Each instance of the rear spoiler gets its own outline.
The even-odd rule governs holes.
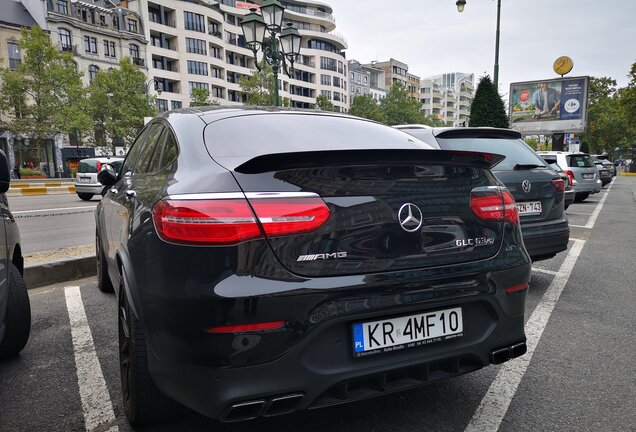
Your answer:
[[[356,165],[398,165],[431,164],[437,163],[476,167],[486,169],[490,169],[506,158],[503,155],[479,152],[446,150],[401,149],[366,150],[339,150],[281,153],[258,156],[231,167],[224,164],[236,158],[214,158],[222,165],[237,172],[247,174],[256,174],[272,171],[305,168],[334,167]]]

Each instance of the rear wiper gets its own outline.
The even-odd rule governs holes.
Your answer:
[[[516,164],[513,168],[513,170],[527,170],[535,168],[539,168],[543,167],[542,165],[532,164]]]

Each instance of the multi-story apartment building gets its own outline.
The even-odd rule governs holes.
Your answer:
[[[21,36],[21,28],[29,28],[36,24],[34,19],[19,1],[9,0],[5,0],[1,6],[0,23],[0,68],[14,70],[20,65],[22,58],[18,43]],[[21,165],[24,159],[25,160],[40,162],[36,157],[38,153],[36,149],[28,154],[22,138],[16,136],[9,131],[0,129],[0,148],[8,157],[12,168],[17,165]],[[0,112],[0,117],[4,114]]]
[[[392,58],[390,60],[381,62],[374,62],[364,65],[385,71],[385,79],[384,88],[389,91],[394,82],[400,82],[407,90],[409,86],[408,69],[408,65]]]
[[[223,105],[237,105],[245,102],[240,93],[239,79],[243,76],[249,76],[256,67],[252,51],[246,47],[240,24],[244,15],[252,8],[258,8],[261,1],[255,0],[251,3],[233,0],[201,0],[197,1],[179,0],[128,0],[128,7],[138,12],[145,23],[145,36],[150,42],[147,51],[150,78],[155,80],[163,90],[157,100],[159,111],[189,106],[191,88],[203,88],[208,90],[211,98]],[[289,99],[293,107],[312,107],[320,94],[327,97],[339,111],[347,111],[349,106],[346,59],[344,54],[347,44],[343,37],[333,31],[336,27],[332,9],[327,4],[310,1],[293,0],[285,3],[284,22],[292,22],[302,35],[301,60],[294,65],[294,72],[291,78],[281,72],[279,76],[280,97]]]
[[[450,126],[465,126],[468,122],[470,111],[470,107],[474,94],[474,74],[454,72],[429,77],[421,80],[420,86],[422,109],[425,115],[430,115]]]
[[[34,18],[39,26],[50,32],[53,44],[61,51],[72,53],[79,71],[83,72],[85,85],[89,83],[100,70],[116,67],[122,57],[129,56],[138,67],[146,74],[147,68],[145,62],[147,41],[145,37],[144,23],[138,14],[126,8],[126,1],[106,0],[21,0]]]
[[[356,60],[349,60],[349,94],[351,99],[359,95],[370,94],[377,101],[386,96],[385,79],[385,72],[381,69],[367,65],[362,65]]]
[[[409,73],[407,75],[407,94],[409,97],[418,101],[420,100],[420,77]]]

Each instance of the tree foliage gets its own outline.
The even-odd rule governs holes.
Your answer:
[[[244,76],[239,79],[239,84],[241,88],[241,95],[247,97],[246,105],[253,106],[275,106],[275,96],[274,92],[276,83],[272,68],[266,61],[262,60],[259,64],[260,70],[254,69],[251,76]]]
[[[81,134],[90,130],[92,123],[87,107],[86,90],[82,83],[81,73],[77,72],[71,53],[60,53],[52,45],[49,34],[36,25],[31,30],[23,28],[19,44],[22,54],[22,61],[14,71],[5,69],[0,70],[0,108],[6,115],[2,126],[13,133],[28,137],[37,142],[46,139],[52,139],[60,133],[76,133]]]
[[[104,71],[99,71],[89,87],[91,112],[96,132],[96,144],[105,145],[101,132],[111,139],[119,137],[127,144],[131,144],[144,124],[143,118],[156,115],[153,100],[146,93],[146,77],[131,61],[127,56],[119,61],[119,68],[115,68]]]
[[[384,122],[384,114],[380,106],[370,93],[363,95],[357,95],[352,99],[349,113],[352,115],[380,122]]]
[[[323,111],[335,112],[336,110],[335,106],[333,104],[327,97],[323,95],[319,95],[316,99],[316,103],[315,105],[316,109]]]
[[[209,95],[209,90],[205,88],[192,88],[191,93],[190,106],[193,107],[205,106],[218,105],[218,102],[215,100],[210,100]]]
[[[489,127],[509,128],[509,122],[504,103],[496,88],[487,74],[480,79],[472,102],[469,123],[469,127],[491,126]]]
[[[409,124],[421,124],[425,122],[426,118],[420,110],[421,106],[420,102],[408,96],[407,89],[399,82],[395,82],[392,86],[386,96],[379,102],[383,113],[384,123],[388,125]]]

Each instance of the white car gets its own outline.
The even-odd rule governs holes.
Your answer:
[[[76,177],[75,188],[76,192],[80,199],[87,201],[92,199],[93,195],[102,195],[104,187],[97,179],[97,175],[103,164],[109,164],[118,172],[122,165],[125,158],[117,157],[98,157],[80,160],[78,168],[78,172]]]

